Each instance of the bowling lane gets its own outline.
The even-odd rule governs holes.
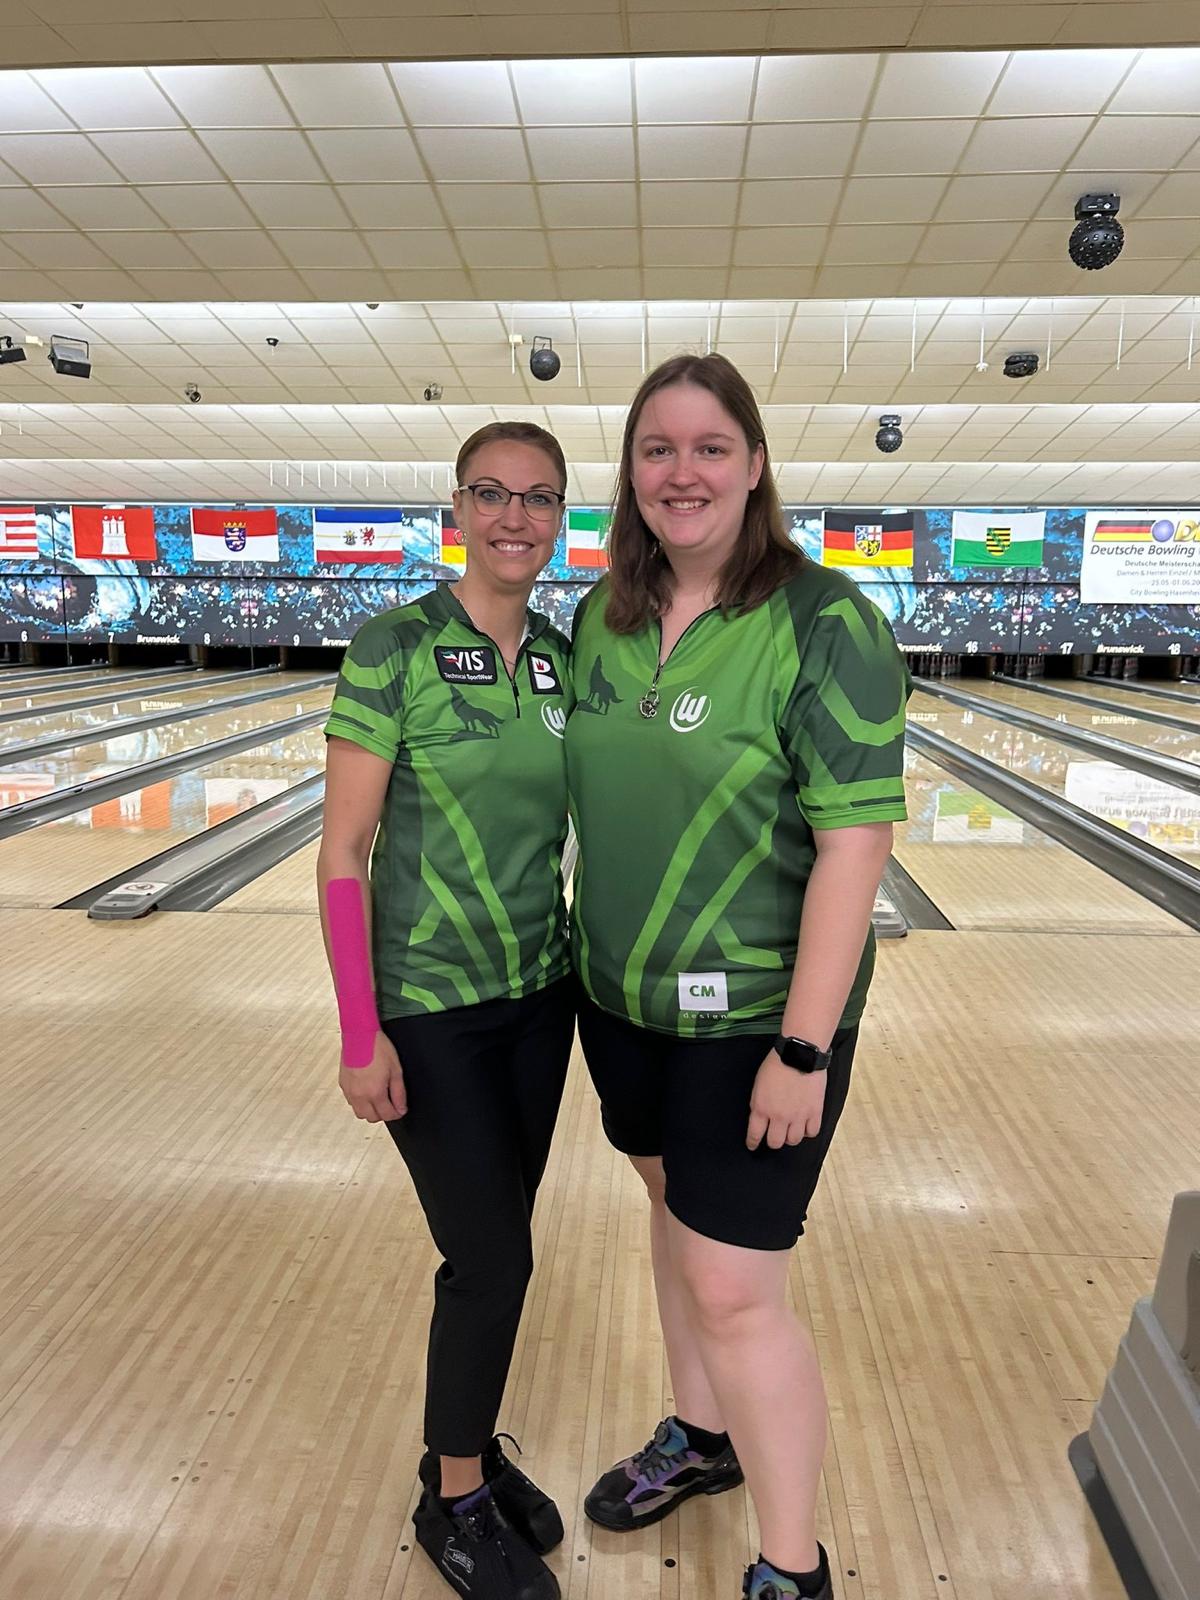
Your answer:
[[[975,711],[941,700],[918,689],[909,701],[909,720],[944,736],[1119,827],[1173,855],[1200,865],[1200,797],[1107,761],[1094,758],[1050,738],[1034,734]]]
[[[1129,712],[1120,712],[1098,704],[1095,711],[1074,701],[1058,699],[1009,684],[972,680],[961,684],[962,688],[986,700],[1012,705],[1086,731],[1093,732],[1137,745],[1151,752],[1168,755],[1200,764],[1200,720],[1197,721],[1195,734],[1142,720],[1131,705]]]
[[[1103,683],[1072,679],[1062,681],[1062,687],[1119,708],[1127,714],[1135,714],[1139,711],[1155,711],[1196,721],[1200,729],[1200,695],[1197,699],[1195,707],[1181,701],[1168,699],[1148,693],[1109,686]]]
[[[144,696],[81,710],[27,717],[0,727],[0,749],[46,737],[72,733],[99,738],[105,737],[105,728],[117,719],[130,719],[165,711],[178,710],[182,713],[254,689],[269,689],[277,681],[282,692],[313,681],[313,673],[282,673],[274,676],[248,677],[242,682],[229,677],[220,686],[191,679],[183,688],[148,689]]]
[[[114,799],[0,842],[0,905],[7,907],[51,907],[116,874],[135,871],[139,863],[275,795],[324,769],[324,738],[319,724]]]
[[[285,690],[270,699],[132,733],[116,733],[104,738],[27,760],[10,767],[0,767],[0,807],[50,793],[86,779],[112,774],[120,770],[293,716],[322,709],[331,701],[331,686],[326,684],[307,690]]]
[[[319,839],[302,848],[213,908],[214,912],[288,913],[317,914],[315,875]]]
[[[906,791],[910,820],[895,825],[894,856],[957,929],[979,931],[1098,932],[1161,935],[1192,935],[1192,930],[1069,849],[950,774],[912,748],[906,752]]]
[[[20,689],[0,684],[0,715],[27,710],[36,715],[41,708],[43,715],[47,705],[61,703],[67,705],[76,700],[93,698],[107,693],[110,687],[114,696],[128,694],[143,686],[147,694],[183,687],[196,682],[199,676],[195,667],[184,666],[170,674],[114,673],[109,677],[85,678],[72,685],[66,682],[59,685],[20,685]],[[109,714],[105,707],[97,707],[103,716]],[[141,677],[146,677],[145,685],[138,683]],[[53,687],[53,693],[42,692]],[[29,689],[39,691],[30,694]]]

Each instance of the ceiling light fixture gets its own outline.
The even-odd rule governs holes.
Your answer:
[[[903,443],[903,434],[901,428],[901,418],[899,414],[888,413],[880,416],[878,430],[875,437],[876,447],[883,453],[893,453],[899,450]]]
[[[1121,197],[1114,193],[1094,193],[1081,196],[1075,207],[1076,225],[1070,236],[1068,247],[1071,260],[1083,270],[1100,270],[1112,264],[1121,253],[1124,243],[1124,229],[1116,219]]]
[[[558,376],[561,369],[561,359],[554,350],[551,338],[547,336],[535,336],[533,350],[530,357],[530,370],[533,376],[540,381],[551,381]]]
[[[89,379],[92,371],[88,341],[68,336],[51,336],[48,361],[59,375]]]
[[[24,361],[28,358],[24,347],[15,343],[11,336],[2,336],[0,340],[0,366]]]

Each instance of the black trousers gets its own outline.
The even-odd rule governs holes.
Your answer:
[[[435,1276],[435,1301],[428,1348],[424,1443],[434,1454],[467,1457],[480,1453],[494,1433],[533,1263],[530,1221],[536,1192],[544,1171],[563,1090],[574,1032],[575,980],[566,978],[520,999],[498,999],[448,1011],[383,1021],[382,1027],[397,1050],[406,1083],[408,1112],[387,1126],[409,1170],[434,1241],[444,1259]]]

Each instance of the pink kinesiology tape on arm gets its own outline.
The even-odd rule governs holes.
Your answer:
[[[342,1037],[342,1065],[348,1068],[364,1068],[372,1062],[379,1023],[374,993],[361,883],[356,877],[330,880],[326,889],[329,938]]]

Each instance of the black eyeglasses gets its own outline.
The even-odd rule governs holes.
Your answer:
[[[458,486],[471,494],[477,507],[486,512],[495,513],[507,508],[513,498],[521,499],[527,512],[532,519],[545,520],[556,514],[565,502],[565,494],[547,489],[539,488],[523,492],[514,491],[498,484],[484,482]]]

